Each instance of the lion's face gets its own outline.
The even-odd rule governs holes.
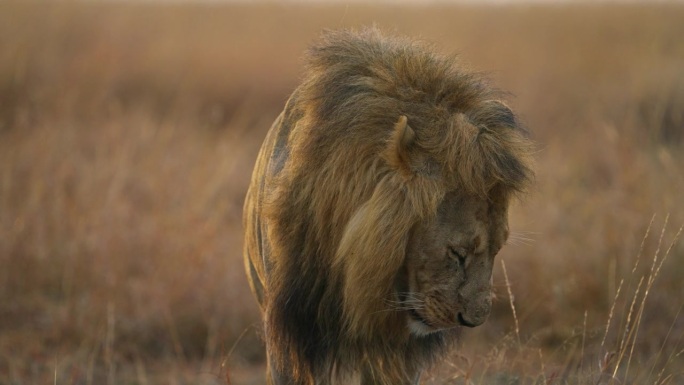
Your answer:
[[[450,193],[439,207],[437,215],[429,221],[416,225],[409,239],[404,274],[398,289],[398,298],[402,309],[407,309],[408,327],[413,334],[423,335],[461,325],[472,327],[482,324],[489,315],[491,304],[491,278],[494,258],[508,236],[507,216],[505,204],[494,204],[481,198]]]

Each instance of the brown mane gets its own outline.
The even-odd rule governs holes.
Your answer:
[[[417,222],[432,217],[447,191],[458,190],[490,199],[507,199],[510,195],[523,190],[531,178],[529,140],[510,109],[500,102],[501,96],[481,78],[455,67],[452,60],[435,55],[428,47],[404,39],[383,37],[375,28],[358,32],[329,32],[310,50],[305,81],[292,95],[267,140],[273,152],[260,154],[246,206],[246,226],[270,241],[247,237],[247,255],[269,253],[262,267],[251,267],[251,277],[262,282],[267,342],[276,367],[302,382],[359,366],[362,359],[385,368],[377,383],[400,383],[414,367],[424,367],[445,349],[455,333],[436,333],[419,339],[409,334],[403,320],[394,312],[386,311],[395,280],[403,265],[409,233]],[[265,223],[256,223],[260,211]],[[255,186],[270,185],[264,192]]]

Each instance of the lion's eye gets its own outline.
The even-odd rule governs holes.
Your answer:
[[[449,247],[449,252],[452,257],[458,260],[459,264],[464,267],[466,261],[467,255],[466,251],[464,249],[455,247]]]

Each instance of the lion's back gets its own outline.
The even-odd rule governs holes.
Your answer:
[[[243,224],[245,235],[243,249],[243,256],[249,284],[260,305],[264,307],[264,290],[267,284],[267,278],[270,265],[270,243],[266,224],[263,219],[264,204],[266,195],[272,187],[272,180],[280,174],[289,154],[287,139],[293,122],[292,101],[295,97],[294,93],[285,109],[276,119],[269,130],[257,157],[250,184],[246,195],[243,212]]]

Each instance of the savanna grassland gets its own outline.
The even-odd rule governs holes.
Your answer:
[[[241,256],[241,205],[258,147],[302,73],[302,53],[322,29],[371,25],[430,40],[442,53],[456,53],[464,66],[486,73],[495,84],[510,92],[509,104],[518,111],[538,144],[536,185],[511,211],[512,238],[501,253],[494,276],[497,298],[489,322],[465,333],[460,349],[425,378],[427,384],[684,384],[684,241],[677,239],[684,215],[684,5],[455,6],[271,5],[195,5],[1,2],[0,7],[0,384],[263,384],[263,352],[257,308],[244,277]]]

